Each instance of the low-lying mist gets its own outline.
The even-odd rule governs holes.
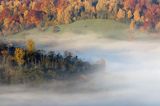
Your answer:
[[[94,63],[100,60],[106,60],[106,68],[102,70],[97,70],[97,72],[91,73],[86,75],[82,75],[75,80],[59,81],[53,81],[49,83],[36,86],[32,85],[28,86],[27,85],[5,86],[0,86],[0,106],[108,106],[155,106],[160,104],[159,100],[160,96],[160,88],[159,84],[160,80],[160,64],[160,51],[159,40],[140,40],[136,39],[122,40],[118,40],[109,38],[102,36],[97,33],[90,32],[83,34],[79,34],[71,32],[60,34],[47,34],[45,35],[41,34],[33,36],[33,34],[26,36],[25,39],[33,39],[36,43],[38,48],[42,48],[46,50],[52,50],[63,51],[67,50],[73,52],[81,58],[89,61]],[[125,32],[129,34],[131,33]]]

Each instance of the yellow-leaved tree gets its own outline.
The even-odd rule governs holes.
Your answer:
[[[97,11],[100,11],[104,9],[106,5],[107,1],[108,0],[99,0],[96,7]]]
[[[160,23],[159,21],[156,25],[156,30],[159,31],[160,31]]]
[[[130,0],[125,0],[123,1],[124,7],[125,8],[123,9],[128,10],[130,6]]]
[[[134,19],[136,22],[140,21],[140,14],[139,9],[136,9],[134,12]]]
[[[117,19],[120,20],[125,18],[125,11],[121,9],[120,8],[117,14]]]
[[[0,4],[0,14],[4,9],[4,5]]]
[[[133,19],[130,24],[130,30],[134,30],[135,28],[135,21]]]
[[[27,40],[26,46],[28,51],[30,52],[28,53],[32,53],[35,49],[35,44],[33,40],[29,39],[30,40]]]
[[[127,13],[128,19],[130,19],[133,15],[130,9]]]
[[[20,5],[20,1],[18,0],[16,0],[12,3],[14,3],[14,8],[18,7]]]
[[[109,0],[109,12],[115,12],[115,11],[117,8],[117,4],[118,0]]]
[[[90,12],[92,7],[90,2],[85,0],[84,5],[85,6],[85,10],[86,12]]]
[[[5,18],[4,21],[4,26],[7,30],[9,27],[10,22],[9,18]]]
[[[25,53],[23,49],[19,48],[16,48],[14,57],[16,62],[20,65],[23,65],[25,61],[24,60]]]

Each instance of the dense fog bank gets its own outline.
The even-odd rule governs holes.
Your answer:
[[[67,50],[71,51],[79,56],[85,60],[89,60],[91,62],[96,62],[100,60],[106,60],[106,68],[102,70],[97,70],[97,72],[86,75],[82,75],[76,79],[68,81],[54,81],[47,84],[40,85],[36,87],[32,85],[26,87],[25,85],[15,86],[0,86],[0,106],[50,106],[88,106],[98,105],[105,106],[107,105],[112,106],[140,106],[158,106],[160,103],[158,99],[160,94],[159,95],[160,88],[159,83],[160,79],[159,74],[160,76],[159,68],[160,70],[160,53],[159,40],[118,40],[104,37],[97,34],[91,32],[84,34],[78,34],[69,32],[62,34],[62,36],[54,35],[34,35],[36,36],[30,35],[24,38],[28,39],[32,38],[38,44],[37,47],[39,48],[43,48],[46,50],[52,50],[63,51]]]

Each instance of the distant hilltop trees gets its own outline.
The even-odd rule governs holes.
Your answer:
[[[158,31],[160,30],[160,1],[158,0],[0,0],[0,29],[1,35],[5,35],[14,33],[27,29],[35,27],[37,27],[41,30],[43,30],[49,26],[53,26],[61,24],[66,24],[71,23],[77,20],[84,19],[91,19],[95,18],[102,19],[112,19],[120,21],[126,23],[131,23],[131,30],[136,29]]]

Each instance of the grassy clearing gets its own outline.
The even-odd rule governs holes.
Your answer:
[[[88,35],[91,35],[90,32],[93,33],[95,33],[98,37],[107,38],[115,39],[120,40],[136,39],[137,40],[149,40],[154,38],[152,37],[156,37],[157,34],[150,34],[146,32],[135,31],[131,32],[129,30],[129,25],[112,20],[94,19],[90,19],[88,20],[83,20],[77,21],[73,23],[69,24],[61,25],[57,26],[60,28],[60,32],[55,33],[54,31],[53,33],[53,27],[49,27],[46,31],[42,32],[35,28],[33,29],[24,31],[13,35],[8,37],[8,39],[15,40],[24,40],[31,37],[31,38],[36,37],[44,37],[44,35],[53,36],[61,36],[66,35],[63,33],[75,33],[75,35],[79,35],[80,34],[82,35],[88,33]]]
[[[124,34],[124,30],[128,28],[128,25],[111,20],[92,19],[88,20],[81,20],[70,24],[64,25],[59,25],[60,29],[60,32],[56,33],[53,32],[53,28],[51,27],[49,27],[46,31],[42,32],[35,28],[30,30],[28,30],[15,34],[11,36],[7,37],[8,39],[17,40],[21,40],[25,39],[29,36],[33,36],[50,35],[54,35],[56,36],[63,35],[63,33],[71,32],[73,33],[80,34],[84,34],[88,32],[98,33],[100,35],[107,37],[111,37],[119,39],[120,37],[124,37],[125,33]]]

